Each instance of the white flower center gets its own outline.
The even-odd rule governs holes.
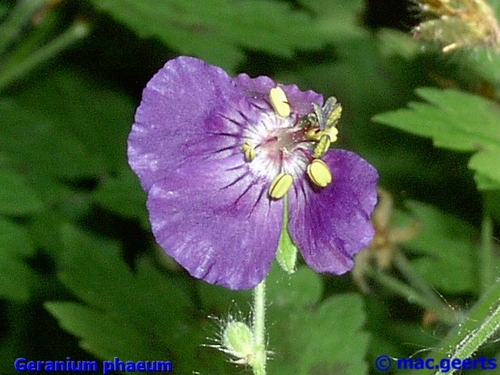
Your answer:
[[[340,118],[341,107],[333,97],[329,99],[323,108],[313,104],[316,111],[301,118],[293,109],[284,92],[281,88],[277,87],[270,91],[270,102],[273,109],[263,113],[259,122],[248,127],[243,136],[244,140],[242,151],[252,173],[259,178],[264,178],[270,181],[269,196],[274,199],[281,199],[288,191],[292,185],[294,179],[302,178],[305,172],[317,187],[323,188],[332,182],[332,175],[327,165],[320,159],[328,150],[330,143],[336,140],[337,130],[335,126]]]

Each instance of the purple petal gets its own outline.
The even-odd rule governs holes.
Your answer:
[[[225,121],[218,114],[225,113],[231,116],[231,112],[237,113],[235,106],[239,106],[244,110],[249,106],[243,94],[235,86],[232,79],[222,69],[210,65],[201,60],[189,57],[179,57],[166,63],[164,67],[153,77],[144,90],[141,103],[137,110],[133,127],[128,140],[128,156],[131,167],[139,176],[142,186],[147,191],[156,182],[185,163],[194,163],[196,156],[205,157],[208,152],[231,147],[236,140],[228,136],[209,139],[214,132],[238,134],[241,130],[229,121]],[[252,111],[246,111],[249,117]]]
[[[234,80],[240,89],[254,102],[263,101],[268,103],[269,93],[271,89],[277,86],[281,87],[285,92],[290,103],[293,103],[294,110],[298,112],[301,117],[313,111],[314,109],[312,105],[313,102],[319,105],[323,105],[323,96],[311,90],[303,92],[295,85],[288,85],[276,84],[271,78],[264,76],[260,76],[256,78],[252,78],[245,74],[239,74]]]
[[[354,153],[344,150],[330,150],[323,159],[330,169],[333,176],[333,182],[323,189],[315,188],[306,180],[289,195],[289,213],[290,221],[288,226],[291,237],[299,248],[306,262],[316,271],[339,274],[345,273],[353,267],[353,256],[362,249],[368,246],[374,235],[374,229],[369,219],[377,200],[376,186],[378,179],[378,175],[375,169],[363,159]]]
[[[263,181],[257,182],[242,168],[233,167],[243,163],[243,158],[239,155],[222,161],[211,161],[198,168],[185,167],[173,173],[161,181],[154,184],[149,193],[148,206],[152,228],[158,243],[192,275],[213,284],[217,284],[233,289],[247,289],[256,286],[267,274],[277,249],[283,213],[283,201],[268,201],[267,196],[267,185]]]
[[[323,96],[311,90],[306,91],[304,92],[300,90],[298,86],[294,85],[279,85],[286,92],[289,102],[293,104],[294,110],[298,112],[301,117],[311,112],[315,109],[314,108],[311,103],[315,103],[321,106],[323,105]]]

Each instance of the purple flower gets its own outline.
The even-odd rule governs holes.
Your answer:
[[[289,214],[288,231],[307,263],[316,271],[341,274],[353,268],[353,255],[369,244],[374,234],[370,216],[376,202],[377,171],[358,155],[348,151],[328,148],[336,139],[336,123],[340,114],[340,105],[331,97],[323,107],[323,96],[312,91],[301,92],[296,85],[281,85],[264,76],[253,79],[244,73],[232,78],[221,69],[191,57],[179,57],[170,61],[153,77],[144,90],[128,142],[129,163],[140,179],[142,186],[148,194],[148,208],[153,232],[159,244],[194,277],[233,289],[247,289],[255,286],[265,277],[276,254],[282,226],[285,204]]]

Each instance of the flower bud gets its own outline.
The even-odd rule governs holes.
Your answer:
[[[242,364],[249,364],[252,360],[254,356],[254,340],[252,331],[245,323],[236,321],[230,321],[225,328],[222,337],[222,346],[224,347],[224,351],[235,358],[235,363]]]

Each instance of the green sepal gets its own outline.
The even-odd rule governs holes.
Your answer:
[[[295,273],[295,267],[297,256],[297,248],[290,236],[288,230],[288,199],[286,195],[284,198],[284,208],[283,223],[280,238],[276,259],[283,270],[289,274]]]

